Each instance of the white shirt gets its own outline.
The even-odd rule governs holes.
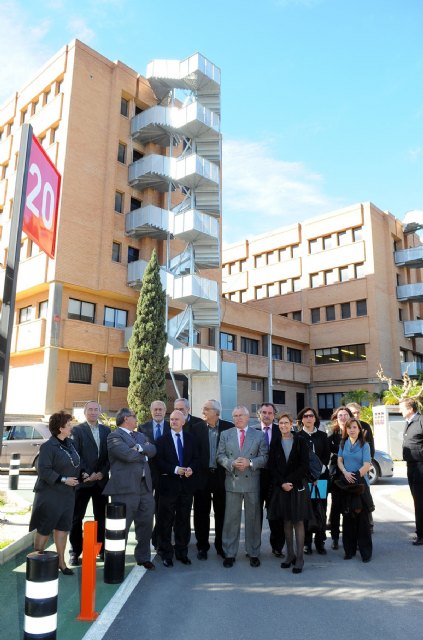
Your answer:
[[[173,431],[175,430],[171,430],[171,432],[178,460],[179,460],[179,455],[177,443],[178,438],[177,437],[177,433],[180,437],[181,443],[182,443],[182,447],[184,446],[183,435],[183,431],[178,432]],[[178,472],[179,466],[176,466],[175,469],[174,473],[178,475]]]

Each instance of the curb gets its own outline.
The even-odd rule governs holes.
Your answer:
[[[4,565],[7,561],[13,558],[21,552],[28,548],[32,546],[34,537],[34,532],[30,532],[6,547],[0,550],[0,566]]]

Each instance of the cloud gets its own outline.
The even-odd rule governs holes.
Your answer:
[[[314,216],[339,207],[341,203],[323,193],[323,179],[319,174],[310,172],[302,162],[288,162],[277,159],[269,145],[257,141],[223,140],[223,236],[225,242],[234,242],[241,236],[258,234]]]
[[[95,39],[95,33],[87,24],[85,20],[79,17],[73,17],[69,19],[67,25],[67,29],[70,33],[72,39],[76,38],[88,44]]]

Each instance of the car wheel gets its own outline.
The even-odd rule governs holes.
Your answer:
[[[376,483],[380,477],[381,474],[380,469],[378,464],[374,459],[368,473],[369,484],[372,485]]]

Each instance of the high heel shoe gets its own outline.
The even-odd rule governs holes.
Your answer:
[[[292,572],[294,574],[298,574],[302,573],[303,568],[304,564],[304,562],[302,562],[302,563],[293,567]]]
[[[59,566],[59,570],[62,574],[67,575],[74,575],[74,571],[66,566],[63,568]]]
[[[288,559],[280,564],[281,568],[285,569],[290,568],[290,566],[295,564],[296,560],[296,558],[294,555],[293,558],[290,560],[288,560]]]

